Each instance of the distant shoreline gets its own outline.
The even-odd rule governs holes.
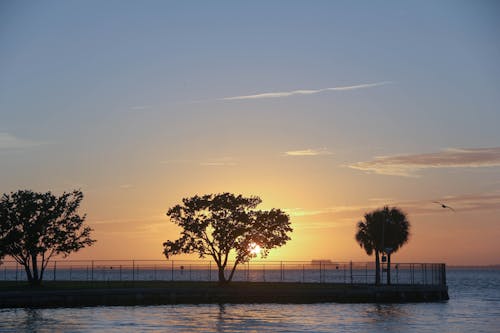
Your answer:
[[[500,264],[496,265],[447,265],[446,268],[449,269],[471,269],[490,270],[500,270]]]
[[[135,282],[103,282],[99,283],[81,282],[63,282],[46,283],[43,287],[33,288],[26,285],[9,286],[0,281],[0,308],[41,308],[64,307],[101,306],[119,306],[181,304],[213,304],[236,303],[298,303],[302,304],[328,302],[350,303],[425,302],[445,301],[449,299],[447,287],[438,285],[406,285],[382,286],[351,284],[286,283],[246,282],[235,282],[222,286],[214,282],[161,282],[137,281]]]

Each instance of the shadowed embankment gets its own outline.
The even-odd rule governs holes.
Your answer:
[[[80,282],[64,282],[45,283],[44,287],[34,288],[25,285],[0,283],[0,308],[8,308],[31,307],[35,308],[58,307],[105,306],[182,304],[239,303],[308,303],[331,302],[349,303],[384,302],[423,302],[444,301],[449,299],[446,286],[432,285],[407,285],[387,286],[336,284],[298,283],[263,283],[233,282],[224,286],[211,282],[142,282],[104,282],[100,283]]]

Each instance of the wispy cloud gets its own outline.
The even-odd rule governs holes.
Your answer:
[[[331,155],[332,153],[325,148],[320,148],[318,149],[312,149],[296,150],[288,151],[284,153],[287,156],[316,156],[327,155]]]
[[[351,168],[378,174],[402,176],[413,177],[417,176],[416,172],[423,169],[436,168],[464,168],[487,167],[493,167],[500,166],[500,147],[495,147],[491,148],[453,149],[444,150],[440,152],[409,155],[383,156],[377,157],[370,161],[358,162],[348,166]]]
[[[346,86],[332,87],[328,88],[316,89],[306,89],[289,91],[279,92],[267,92],[255,94],[248,95],[234,96],[221,98],[218,100],[224,101],[247,100],[259,99],[272,98],[280,98],[293,96],[300,95],[309,95],[321,93],[325,92],[338,91],[346,91],[353,90],[362,89],[380,86],[386,85],[392,83],[391,81],[382,81],[384,82],[379,82]]]
[[[160,164],[170,165],[181,164],[187,164],[193,162],[192,160],[186,159],[174,159],[170,160],[164,160],[160,161]]]
[[[357,221],[362,220],[366,213],[384,206],[397,207],[401,209],[408,214],[411,220],[413,216],[422,215],[426,216],[440,214],[461,214],[469,212],[478,212],[496,210],[500,210],[500,193],[494,192],[495,193],[466,194],[436,198],[431,198],[424,200],[400,201],[389,199],[370,199],[366,204],[342,205],[320,208],[305,209],[303,208],[285,208],[284,210],[288,215],[292,217],[296,227],[303,229],[325,229],[346,226],[354,226]],[[455,213],[448,209],[443,209],[439,204],[433,203],[436,201],[442,202],[454,208]]]
[[[151,109],[153,107],[150,105],[136,105],[138,106],[134,106],[130,107],[130,110],[135,111],[139,111]]]
[[[306,228],[314,226],[321,227],[331,227],[331,222],[335,222],[338,225],[345,225],[352,224],[363,218],[364,214],[378,208],[382,208],[383,206],[398,207],[411,216],[422,215],[449,214],[454,213],[448,209],[444,209],[439,205],[434,202],[442,202],[454,209],[457,214],[469,212],[500,210],[500,193],[494,192],[492,193],[470,194],[455,195],[438,198],[431,198],[423,200],[415,200],[401,201],[389,199],[381,201],[379,199],[371,200],[365,204],[329,206],[329,207],[308,209],[298,208],[287,208],[283,210],[293,218],[297,219],[299,224]]]
[[[39,142],[23,139],[21,139],[10,134],[6,132],[0,132],[0,150],[17,149],[29,148],[39,146],[47,143],[44,142]]]
[[[200,162],[201,167],[202,166],[221,167],[227,167],[236,166],[237,164],[233,158],[231,157],[222,157],[220,158],[215,158]]]

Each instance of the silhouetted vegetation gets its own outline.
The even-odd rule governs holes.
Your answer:
[[[391,255],[401,247],[408,241],[409,235],[410,224],[405,214],[399,209],[395,207],[392,208],[384,207],[365,214],[364,220],[357,223],[357,231],[355,238],[361,247],[364,248],[368,255],[375,253],[376,273],[376,284],[380,284],[380,259],[379,255],[383,254],[387,255],[387,284],[391,283],[390,269]]]
[[[288,215],[278,209],[272,209],[268,211],[253,210],[261,203],[261,198],[254,196],[250,197],[236,196],[230,193],[212,194],[182,199],[183,204],[170,208],[167,214],[172,222],[182,227],[181,237],[177,240],[164,242],[164,253],[168,259],[172,255],[184,253],[198,253],[199,257],[212,256],[218,267],[218,278],[220,283],[231,281],[238,264],[246,262],[257,255],[251,251],[252,247],[259,246],[262,259],[267,256],[270,249],[284,245],[290,238],[287,233],[292,232]],[[235,253],[235,260],[228,277],[224,274],[232,249]]]
[[[64,193],[58,197],[49,192],[45,193],[39,193],[28,190],[20,190],[9,194],[3,194],[0,200],[0,253],[13,257],[25,269],[29,283],[33,285],[39,285],[42,281],[44,272],[50,259],[55,255],[61,254],[65,256],[86,246],[92,245],[95,241],[90,238],[91,227],[83,226],[85,215],[81,216],[76,213],[83,197],[82,192],[77,190],[69,193]]]

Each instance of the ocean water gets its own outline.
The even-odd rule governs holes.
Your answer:
[[[62,308],[52,309],[0,309],[0,332],[7,332],[455,332],[500,332],[500,270],[464,270],[452,269],[447,271],[450,301],[433,303],[377,304],[343,304],[329,303],[298,305],[294,304],[263,304],[185,305],[117,307]]]

